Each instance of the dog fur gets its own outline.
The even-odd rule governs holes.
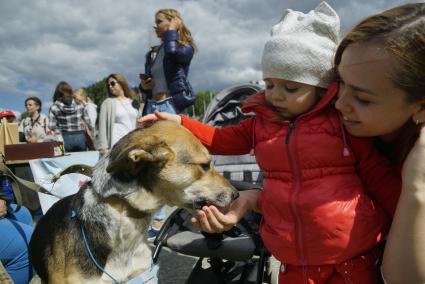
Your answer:
[[[151,266],[151,253],[145,235],[151,220],[151,214],[164,205],[177,206],[193,211],[207,204],[213,204],[220,207],[225,207],[238,196],[237,191],[211,166],[211,158],[206,149],[189,131],[172,122],[160,121],[147,128],[135,130],[121,139],[106,156],[100,159],[94,168],[91,182],[84,184],[76,194],[63,198],[52,206],[36,226],[30,244],[30,259],[41,279],[47,283],[111,283],[112,281],[107,275],[96,268],[84,246],[81,230],[84,226],[89,246],[96,260],[109,273],[122,283],[140,274]],[[72,211],[76,211],[76,216],[72,216]]]

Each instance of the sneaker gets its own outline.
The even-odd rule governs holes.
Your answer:
[[[154,241],[156,237],[160,231],[160,229],[157,229],[153,227],[150,227],[146,234],[147,236],[147,240],[150,241]]]

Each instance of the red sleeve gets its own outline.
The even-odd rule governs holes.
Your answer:
[[[400,173],[395,166],[392,166],[386,158],[378,153],[375,148],[371,139],[358,138],[348,135],[347,136],[357,161],[357,166],[359,174],[370,196],[393,218],[401,191],[401,177]]]
[[[202,123],[183,115],[181,115],[182,125],[194,134],[208,149],[212,154],[227,155],[240,155],[249,153],[253,146],[253,137],[254,117],[243,120],[240,124],[221,128],[216,128]]]

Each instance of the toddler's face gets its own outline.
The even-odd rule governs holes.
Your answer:
[[[314,106],[318,99],[317,88],[313,86],[282,79],[268,78],[264,79],[266,87],[265,94],[267,102],[273,106],[276,112],[286,119],[291,119],[296,117],[301,114],[306,112]]]

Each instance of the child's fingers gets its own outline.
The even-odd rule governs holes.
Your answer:
[[[217,233],[220,233],[224,231],[224,227],[217,219],[215,215],[211,210],[209,207],[204,207],[203,210],[205,212],[207,221],[208,221],[208,224],[210,231],[207,232]]]
[[[219,224],[220,229],[224,231],[230,230],[236,223],[230,216],[226,215],[223,214],[219,209],[214,206],[210,206],[209,208],[211,211],[211,212],[215,217],[215,218]]]
[[[196,219],[197,219],[201,231],[203,231],[209,233],[211,233],[215,232],[211,227],[209,218],[207,217],[208,213],[203,211],[200,211],[197,215]]]
[[[153,114],[150,114],[143,116],[138,119],[138,124],[140,128],[142,128],[146,127],[150,125],[156,121],[158,120],[157,116]]]

